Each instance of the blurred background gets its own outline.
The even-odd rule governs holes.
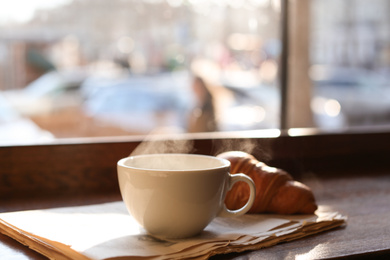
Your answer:
[[[20,0],[6,1],[0,0],[0,145],[45,141],[60,138],[132,135],[144,135],[154,131],[172,133],[229,131],[279,128],[281,99],[279,74],[281,49],[281,0],[109,0]],[[311,83],[310,107],[313,118],[312,126],[324,129],[339,129],[352,126],[390,125],[390,2],[385,0],[311,0],[310,4],[309,21],[310,68],[307,73]]]

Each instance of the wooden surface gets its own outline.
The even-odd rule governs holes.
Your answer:
[[[355,259],[376,258],[390,259],[390,161],[390,133],[379,132],[368,134],[334,134],[264,137],[249,136],[243,137],[198,137],[193,139],[193,153],[213,154],[232,149],[245,150],[249,149],[261,160],[289,171],[298,179],[307,184],[313,189],[318,203],[348,216],[347,226],[339,229],[257,251],[213,257],[215,259],[326,259],[350,258]],[[83,205],[120,200],[116,176],[116,161],[130,154],[141,142],[136,140],[118,141],[65,144],[37,145],[17,147],[0,147],[0,212],[68,206]],[[0,259],[46,259],[35,252],[0,234]],[[222,143],[226,145],[221,148]]]
[[[332,178],[317,177],[315,173],[306,173],[303,181],[312,188],[319,204],[348,216],[347,226],[319,234],[257,251],[213,257],[213,259],[327,259],[350,256],[362,258],[366,257],[385,258],[390,257],[390,188],[390,172],[377,173],[372,172],[360,173],[355,176]],[[115,193],[102,196],[64,198],[33,200],[15,200],[0,207],[1,211],[7,211],[37,208],[48,208],[58,206],[70,206],[120,200],[120,195]],[[31,250],[4,236],[0,235],[0,259],[45,259]]]
[[[252,252],[246,253],[244,258],[242,255],[232,255],[231,260],[238,256],[238,259],[324,259],[342,258],[377,259],[381,258],[390,260],[390,171],[382,174],[368,173],[360,176],[325,179],[319,179],[312,173],[306,183],[311,186],[320,205],[322,205],[339,212],[348,217],[347,226],[299,240]],[[215,259],[230,259],[225,257],[215,257]]]

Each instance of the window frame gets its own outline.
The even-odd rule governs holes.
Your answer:
[[[195,134],[185,134],[181,136],[162,136],[158,140],[146,141],[155,145],[170,139],[179,142],[191,142],[193,146],[191,153],[212,155],[229,150],[237,150],[246,151],[270,165],[284,169],[298,179],[308,172],[314,172],[319,175],[327,174],[346,175],[358,172],[389,169],[390,144],[385,140],[390,140],[390,129],[386,128],[371,129],[357,129],[347,132],[320,132],[314,129],[292,129],[280,132],[258,131],[223,133]],[[56,143],[16,146],[4,146],[0,148],[0,202],[12,198],[27,198],[51,196],[67,196],[118,193],[116,170],[116,162],[120,159],[128,156],[140,144],[145,142],[142,137],[124,137],[122,138],[102,138],[98,140],[94,138],[76,140],[62,141]]]

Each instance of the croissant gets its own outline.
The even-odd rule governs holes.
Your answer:
[[[265,213],[288,214],[313,214],[317,208],[314,196],[310,188],[302,183],[293,180],[290,174],[280,169],[268,166],[264,163],[259,161],[254,157],[248,153],[236,151],[231,151],[217,155],[217,157],[226,159],[231,162],[231,174],[239,173],[243,173],[251,177],[255,184],[256,188],[256,197],[252,207],[247,213]],[[249,197],[249,186],[243,182],[237,182],[227,194],[225,201],[227,208],[234,210],[240,208],[245,205]]]

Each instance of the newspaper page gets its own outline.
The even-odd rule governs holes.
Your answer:
[[[100,259],[118,259],[124,257],[138,259],[184,259],[189,258],[206,259],[213,255],[259,249],[299,238],[343,225],[347,219],[336,212],[320,212],[316,215],[297,215],[289,216],[258,214],[248,214],[235,218],[215,218],[200,235],[186,239],[176,240],[161,240],[149,235],[128,213],[125,204],[121,201],[104,204],[5,213],[0,213],[0,232],[13,238],[52,259]]]

